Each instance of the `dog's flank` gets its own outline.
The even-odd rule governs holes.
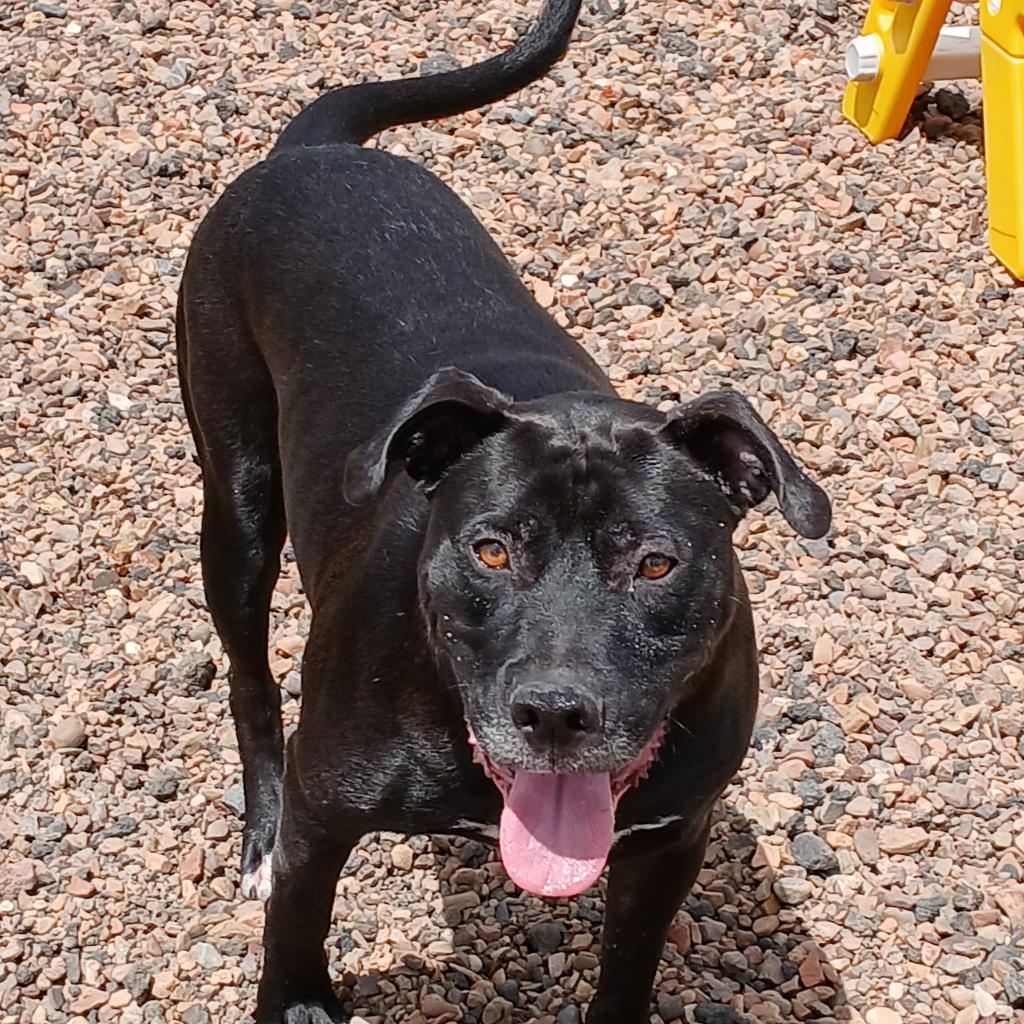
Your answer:
[[[386,128],[404,124],[441,119],[492,103],[511,95],[545,74],[564,54],[581,7],[581,0],[548,0],[541,12],[533,29],[508,50],[478,64],[435,75],[353,85],[335,90],[318,98],[291,121],[277,141],[275,152],[298,146],[316,146],[347,143],[360,144]]]

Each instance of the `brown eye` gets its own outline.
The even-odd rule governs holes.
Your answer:
[[[657,553],[653,553],[642,558],[637,574],[648,580],[658,580],[664,578],[676,564],[675,560],[665,555]]]
[[[490,539],[477,542],[474,546],[474,550],[479,560],[490,569],[500,570],[507,569],[510,561],[508,551],[500,541]]]

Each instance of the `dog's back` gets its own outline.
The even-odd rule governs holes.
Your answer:
[[[182,386],[207,478],[212,476],[227,437],[240,437],[239,411],[249,432],[268,431],[267,448],[290,468],[283,481],[285,507],[334,509],[330,519],[289,513],[288,523],[300,562],[306,547],[343,548],[347,519],[360,515],[342,500],[340,474],[329,471],[344,452],[372,435],[388,412],[438,368],[455,364],[526,399],[563,390],[611,390],[597,366],[538,306],[491,238],[455,193],[420,166],[383,151],[362,149],[358,143],[387,126],[455,113],[501,98],[542,74],[564,52],[581,0],[550,0],[533,31],[509,51],[479,65],[425,78],[358,85],[330,92],[306,108],[286,127],[270,157],[232,182],[197,231],[183,277],[177,325]],[[305,581],[312,588],[329,567],[318,565]]]

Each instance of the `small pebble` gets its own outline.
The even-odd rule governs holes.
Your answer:
[[[52,729],[49,737],[52,744],[59,749],[65,749],[70,750],[82,748],[86,745],[87,731],[83,720],[78,716],[73,715],[65,718]]]

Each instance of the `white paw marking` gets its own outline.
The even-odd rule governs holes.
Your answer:
[[[454,823],[453,827],[461,830],[470,831],[474,831],[486,838],[494,840],[498,840],[498,828],[493,825],[465,820],[459,820]]]
[[[628,828],[616,831],[613,836],[615,841],[638,832],[659,829],[684,819],[682,815],[671,815],[658,818],[651,822],[638,823]],[[483,837],[494,840],[499,839],[499,832],[497,826],[465,820],[458,820],[452,826],[457,829],[476,832]]]
[[[266,854],[257,869],[243,874],[241,884],[241,891],[244,898],[249,899],[255,898],[265,901],[269,899],[272,889],[272,855]]]

